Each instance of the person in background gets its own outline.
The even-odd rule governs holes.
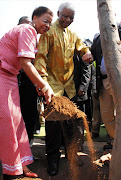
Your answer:
[[[98,137],[99,137],[100,130],[100,126],[102,122],[102,120],[100,110],[100,105],[99,96],[96,96],[96,63],[97,62],[93,61],[92,68],[92,95],[93,109],[92,124],[91,132],[92,134],[92,139],[94,139]]]
[[[55,96],[64,96],[68,97],[71,101],[76,101],[76,91],[74,82],[73,77],[74,79],[74,65],[73,60],[74,52],[81,57],[83,61],[92,62],[92,57],[91,53],[89,49],[76,34],[70,31],[67,27],[72,23],[74,19],[75,11],[71,3],[65,2],[60,5],[57,14],[58,14],[58,18],[55,23],[54,22],[49,31],[40,37],[38,48],[38,53],[37,53],[34,65],[37,70],[43,78],[43,79],[47,81],[53,90]],[[47,160],[48,164],[47,171],[50,176],[54,176],[58,174],[58,168],[60,156],[60,147],[62,144],[62,130],[61,125],[59,121],[54,120],[54,121],[45,121],[46,139],[46,148]],[[63,125],[67,135],[69,142],[66,143],[66,151],[69,146],[73,138],[73,125],[71,120],[67,121],[65,120]],[[78,124],[78,120],[74,121]],[[79,131],[79,129],[76,130]]]
[[[23,70],[22,68],[20,71],[20,72],[17,77],[18,77],[19,90],[20,98],[20,103],[22,115],[24,120],[28,136],[30,144],[30,146],[32,146],[36,124],[40,124],[39,121],[39,115],[37,107],[37,99],[38,95],[36,89],[36,88],[32,82]],[[31,23],[28,16],[24,16],[20,18],[18,24],[19,25],[24,23],[31,24]],[[34,157],[34,161],[35,160],[38,158]],[[33,58],[32,63],[34,63],[34,59]],[[39,128],[40,130],[40,125]]]
[[[91,50],[93,56],[96,64],[96,88],[94,92],[94,96],[98,98],[99,96],[100,110],[101,116],[103,123],[104,123],[108,134],[112,140],[114,139],[115,127],[115,121],[114,110],[114,106],[113,97],[111,91],[111,87],[107,74],[106,69],[102,52],[100,36],[99,34],[94,40],[92,45]],[[110,145],[105,145],[106,148],[112,148],[112,144],[108,144]]]
[[[91,77],[92,73],[92,64],[84,63],[85,64],[84,73],[86,75],[82,75],[85,77],[85,82],[87,78],[87,83],[85,87],[87,90],[88,91],[84,94],[87,96],[86,99],[84,95],[84,97],[85,101],[84,99],[84,111],[87,116],[88,123],[89,127],[89,131],[91,131],[92,123],[92,113],[93,109],[92,102],[92,81]],[[91,48],[92,42],[91,40],[87,39],[85,39],[84,42],[87,46]],[[82,98],[83,100],[83,97]]]
[[[93,61],[92,66],[92,96],[93,106],[93,110],[92,125],[91,131],[92,135],[92,139],[99,137],[100,127],[100,126],[102,122],[102,120],[100,110],[100,105],[99,96],[95,93],[97,92],[96,87],[96,61]],[[94,41],[99,35],[99,33],[96,33],[94,36],[93,41],[94,43]]]
[[[31,24],[31,22],[28,16],[23,16],[19,19],[18,24],[18,25],[26,23],[29,24]]]
[[[84,106],[86,106],[86,102],[88,98],[87,90],[88,92],[88,90],[91,77],[91,64],[87,63],[85,63],[82,59],[82,58],[77,55],[74,55],[74,59],[73,57],[74,63],[74,80],[76,92],[77,97],[77,101],[76,103],[80,110],[86,113],[85,111],[86,107]],[[84,137],[83,139],[84,133],[83,121],[81,118],[80,121],[83,132],[79,140],[79,145],[80,143],[79,150],[83,150]],[[87,117],[88,119],[88,116]]]
[[[102,51],[100,35],[99,33],[96,38],[95,37],[92,45],[91,50],[91,51],[95,61],[96,65],[96,91],[94,92],[94,96],[97,97],[99,97],[100,107],[101,116],[102,120],[105,125],[107,132],[110,137],[112,142],[107,145],[104,146],[104,149],[112,149],[112,147],[115,131],[115,120],[116,112],[115,110],[113,98],[111,90],[111,85],[109,79],[107,75],[104,59]],[[119,23],[117,24],[119,35],[120,41],[121,39],[121,24]]]
[[[38,95],[42,94],[45,98],[47,105],[51,101],[51,97],[54,95],[53,91],[47,82],[44,81],[35,68],[32,63],[32,59],[35,59],[36,46],[37,38],[37,33],[43,34],[50,29],[51,21],[52,23],[53,14],[51,10],[45,7],[39,7],[34,10],[32,17],[32,25],[28,24],[24,24],[18,25],[6,33],[0,40],[0,105],[1,103],[0,110],[0,159],[2,162],[3,174],[4,179],[9,179],[13,176],[18,176],[23,174],[28,177],[35,177],[39,176],[35,173],[31,172],[27,166],[33,162],[33,158],[32,156],[28,138],[24,122],[22,117],[20,105],[20,101],[18,85],[17,76],[22,68],[27,75],[36,86],[36,88]]]

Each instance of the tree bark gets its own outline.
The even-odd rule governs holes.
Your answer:
[[[118,31],[116,22],[115,18],[115,14],[113,11],[112,7],[111,0],[97,0],[97,6],[99,22],[100,35],[101,39],[101,44],[105,63],[107,72],[107,74],[111,83],[113,97],[116,110],[115,129],[115,136],[114,140],[112,153],[112,157],[109,170],[109,180],[121,180],[121,131],[121,46]]]

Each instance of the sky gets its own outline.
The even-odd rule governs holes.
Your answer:
[[[99,32],[99,26],[97,14],[97,0],[0,0],[0,38],[7,32],[12,28],[16,26],[20,17],[24,16],[28,16],[31,18],[32,13],[34,9],[40,6],[45,6],[51,9],[54,13],[53,22],[57,19],[57,12],[59,5],[63,2],[70,2],[74,5],[76,13],[75,14],[74,22],[68,27],[73,31],[84,41],[85,39],[89,39],[92,41],[95,34]],[[115,13],[116,11],[116,20],[117,22],[121,22],[121,0],[112,0],[112,6],[114,10]]]

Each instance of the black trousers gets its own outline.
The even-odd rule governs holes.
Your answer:
[[[19,86],[20,102],[22,115],[24,120],[28,136],[29,140],[29,142],[33,139],[34,133],[34,131],[36,123],[37,122],[39,121],[39,114],[37,108],[37,94],[36,89],[33,84],[29,79],[25,73],[23,71],[20,75],[19,80]]]
[[[66,148],[64,149],[67,150],[71,143],[74,137],[76,137],[77,142],[77,144],[82,135],[82,130],[80,130],[80,127],[83,127],[82,119],[75,119],[77,120],[54,121],[47,121],[45,122],[46,138],[46,149],[47,157],[48,161],[54,161],[55,158],[55,162],[59,157],[60,153],[59,149],[60,150],[61,145],[62,145]]]

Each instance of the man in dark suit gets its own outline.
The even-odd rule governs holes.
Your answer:
[[[27,76],[23,70],[21,70],[19,75],[18,76],[19,91],[20,97],[20,102],[22,115],[24,120],[28,136],[30,144],[31,146],[32,144],[34,135],[34,131],[36,126],[36,123],[39,123],[39,115],[37,107],[37,99],[38,95],[36,89],[36,88],[31,81]],[[19,19],[18,25],[21,24],[25,23],[29,24],[31,23],[28,16],[24,16]],[[39,128],[40,130],[40,125]]]

